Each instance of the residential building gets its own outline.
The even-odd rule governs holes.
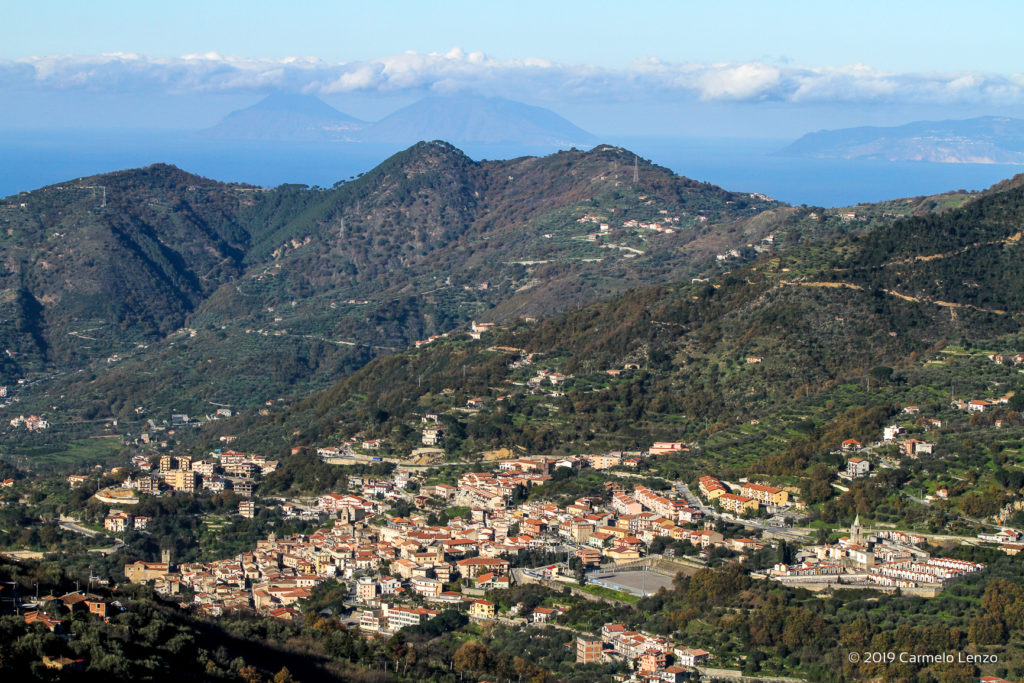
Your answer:
[[[377,591],[377,584],[373,577],[367,576],[362,576],[357,581],[357,598],[360,602],[367,603],[376,599]]]
[[[104,519],[104,525],[105,529],[114,533],[122,533],[128,530],[132,526],[133,520],[132,516],[122,511],[112,510]]]
[[[741,486],[740,494],[755,499],[761,504],[768,505],[782,506],[787,504],[789,495],[785,490],[765,485],[754,483],[747,483]]]
[[[673,652],[676,664],[681,666],[692,667],[700,666],[710,657],[710,653],[701,649],[679,648],[675,648]]]
[[[870,462],[867,460],[856,456],[851,458],[847,461],[846,468],[846,474],[852,478],[859,478],[867,475],[870,469]]]
[[[584,636],[578,636],[576,639],[576,661],[583,664],[601,661],[603,650],[603,644],[601,640]]]
[[[748,511],[756,511],[759,506],[758,501],[751,497],[736,494],[727,493],[719,495],[718,500],[723,509],[739,514]]]
[[[482,619],[493,619],[496,613],[494,603],[484,600],[475,600],[470,606],[469,613],[470,617]]]

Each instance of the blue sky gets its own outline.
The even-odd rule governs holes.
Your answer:
[[[161,58],[208,52],[251,57],[315,56],[328,61],[355,61],[413,50],[419,52],[445,51],[455,46],[504,59],[535,57],[566,63],[625,67],[635,59],[654,56],[666,61],[782,61],[818,67],[863,63],[882,69],[903,71],[970,70],[1005,72],[1015,68],[1024,7],[1021,3],[902,0],[898,2],[756,1],[721,2],[568,0],[468,1],[384,0],[355,2],[178,0],[170,4],[132,0],[39,0],[7,4],[0,30],[0,56],[7,58],[65,54],[91,55],[109,52],[132,52]]]
[[[595,132],[640,129],[662,134],[687,127],[712,134],[787,137],[820,128],[864,124],[887,125],[925,118],[956,118],[985,114],[1024,116],[1024,77],[1019,73],[1018,46],[1024,4],[997,2],[773,2],[618,2],[563,0],[314,2],[179,0],[175,2],[38,0],[7,4],[0,27],[0,127],[67,124],[69,109],[81,125],[192,127],[210,125],[223,114],[275,90],[313,93],[357,116],[373,119],[430,92],[475,92],[518,99],[554,109]]]

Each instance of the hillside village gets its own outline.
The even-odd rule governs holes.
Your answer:
[[[451,415],[473,417],[510,397],[493,393],[423,414],[409,432],[422,445],[407,458],[396,458],[389,439],[358,436],[334,445],[292,446],[291,457],[307,457],[345,475],[337,489],[315,495],[278,495],[263,491],[282,466],[282,459],[221,447],[196,458],[173,448],[174,430],[190,430],[232,417],[226,408],[200,422],[178,413],[162,426],[153,421],[133,445],[146,451],[104,474],[98,487],[95,473],[65,476],[70,491],[93,487],[90,499],[104,506],[101,518],[70,514],[66,523],[101,529],[114,539],[113,558],[123,539],[151,533],[153,515],[134,511],[150,499],[214,498],[230,501],[227,516],[242,520],[273,517],[308,530],[298,533],[270,533],[235,555],[204,561],[178,559],[173,548],[162,548],[160,561],[138,560],[120,565],[125,583],[150,586],[162,599],[200,617],[214,620],[247,613],[298,625],[314,617],[307,608],[320,592],[337,585],[345,593],[343,610],[331,613],[367,639],[384,638],[461,614],[472,624],[497,624],[533,629],[554,625],[572,631],[568,646],[578,663],[629,671],[629,680],[681,681],[711,670],[732,670],[738,663],[710,639],[677,640],[608,621],[599,629],[581,629],[573,619],[573,601],[603,601],[610,605],[629,605],[669,587],[674,577],[737,564],[758,581],[829,594],[838,590],[934,598],[967,577],[985,573],[987,564],[943,555],[949,536],[890,524],[863,527],[860,516],[829,534],[805,525],[810,513],[804,489],[771,477],[727,477],[713,470],[678,481],[658,476],[665,462],[691,460],[702,451],[700,443],[656,440],[637,450],[550,456],[523,455],[455,464],[446,462],[444,449]],[[842,492],[907,464],[940,457],[949,421],[959,413],[979,420],[1005,414],[1014,394],[952,399],[946,407],[906,405],[870,439],[849,437],[833,443],[829,486]],[[549,399],[578,385],[580,379],[522,348],[496,348],[523,381],[507,390]],[[25,601],[25,624],[41,622],[53,633],[62,631],[80,603],[93,615],[116,614],[124,603],[86,591],[52,599]],[[989,523],[987,529],[959,541],[1016,556],[1024,549],[1024,533]],[[524,605],[502,597],[533,586],[547,590],[549,596]],[[950,499],[955,478],[921,497],[920,505],[940,504]],[[496,331],[495,324],[472,322],[468,334],[474,342]],[[641,370],[637,362],[604,371],[611,380]],[[1019,363],[1020,355],[992,354],[988,360],[1002,367]],[[765,363],[763,356],[747,356],[747,367]],[[236,436],[220,436],[221,443],[233,444]]]
[[[252,517],[254,505],[279,505],[284,516],[329,523],[308,534],[278,538],[274,533],[247,552],[211,563],[174,562],[169,551],[160,562],[136,562],[123,566],[126,581],[152,584],[158,593],[211,618],[242,609],[289,621],[303,619],[302,606],[321,583],[341,581],[348,585],[352,624],[368,636],[388,636],[406,627],[424,624],[450,608],[465,612],[472,619],[544,624],[560,613],[557,607],[499,609],[487,596],[521,583],[572,587],[574,591],[609,584],[602,577],[630,563],[644,573],[657,562],[690,572],[712,564],[712,556],[748,564],[758,552],[791,544],[794,563],[751,568],[764,579],[821,589],[837,584],[876,590],[906,590],[933,596],[963,575],[984,570],[984,565],[934,556],[925,549],[927,535],[894,531],[865,531],[858,520],[836,543],[796,545],[786,515],[800,512],[799,498],[786,490],[754,482],[731,485],[709,474],[699,478],[697,499],[684,482],[668,492],[609,479],[599,495],[581,497],[563,506],[538,499],[517,503],[532,489],[542,492],[559,475],[587,468],[625,473],[622,454],[612,453],[555,459],[531,457],[495,462],[488,472],[465,472],[454,485],[425,483],[424,473],[398,467],[390,478],[348,477],[349,493],[328,493],[308,502],[241,499],[238,514]],[[601,634],[581,633],[574,642],[580,663],[625,660],[642,680],[679,680],[712,655],[697,643],[679,644],[608,624]],[[223,481],[218,472],[230,473],[238,483],[261,469],[271,472],[277,463],[243,453],[223,450],[205,461],[163,456],[158,470],[171,490],[187,494]],[[739,521],[759,511],[772,516],[765,525],[757,522],[742,536],[730,536],[717,530],[723,520]],[[980,542],[996,543],[1008,553],[1020,550],[1021,533],[1007,529]],[[106,518],[108,530],[119,534],[133,522],[130,513],[115,511]],[[142,473],[125,484],[150,495],[162,488]],[[685,451],[683,443],[655,443],[638,457]],[[436,513],[454,509],[465,512],[441,525]],[[523,565],[518,558],[546,557],[547,564]],[[321,457],[335,458],[338,450],[327,448]]]
[[[153,343],[203,379],[203,389],[170,381],[141,342],[103,354],[90,371],[32,375],[0,392],[7,413],[3,435],[21,444],[4,465],[0,512],[8,586],[0,588],[11,631],[47,644],[15,653],[37,669],[88,669],[82,625],[114,629],[153,609],[209,634],[260,629],[261,643],[332,659],[433,671],[439,679],[674,681],[747,677],[756,680],[945,680],[938,669],[855,666],[844,655],[855,648],[931,646],[1000,658],[957,674],[1024,677],[1019,577],[1024,545],[1024,395],[1013,291],[974,273],[962,302],[944,288],[955,271],[911,273],[923,264],[939,269],[971,248],[1017,249],[1019,235],[912,252],[917,233],[876,220],[871,207],[829,212],[778,205],[765,195],[726,193],[688,181],[658,195],[621,179],[617,148],[605,148],[596,180],[608,183],[601,198],[581,195],[547,213],[514,212],[513,231],[486,234],[503,245],[500,263],[458,271],[430,262],[440,251],[470,258],[476,243],[420,248],[424,271],[376,291],[376,279],[394,276],[383,261],[362,273],[372,251],[341,251],[361,264],[343,277],[368,279],[320,296],[309,282],[284,281],[310,264],[325,281],[337,275],[325,224],[346,231],[345,249],[358,242],[356,223],[380,221],[380,206],[346,214],[296,189],[280,201],[323,205],[323,224],[300,224],[274,236],[272,259],[226,287],[207,309]],[[297,339],[309,352],[293,365],[238,372],[239,357],[221,353],[241,338],[246,352],[280,359]],[[469,163],[441,144],[411,155],[413,162],[453,173]],[[655,287],[585,306],[624,272]],[[256,680],[238,658],[212,653],[204,661],[229,679]],[[534,310],[518,295],[561,283],[551,308]],[[703,270],[673,261],[699,239]],[[288,384],[315,365],[325,373],[301,391]],[[235,337],[228,310],[256,311]],[[160,382],[160,399],[133,400]],[[377,327],[350,335],[364,317]],[[813,240],[839,234],[843,247]],[[803,257],[786,250],[807,241]]]

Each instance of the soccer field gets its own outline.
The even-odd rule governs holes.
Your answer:
[[[648,571],[625,571],[601,575],[600,578],[590,580],[591,583],[638,595],[651,594],[655,593],[659,588],[672,586],[672,578]]]

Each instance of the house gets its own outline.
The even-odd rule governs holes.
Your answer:
[[[510,579],[506,576],[496,574],[492,572],[488,572],[478,576],[476,580],[476,587],[485,590],[489,590],[510,587]]]
[[[387,619],[383,610],[379,609],[373,610],[366,610],[360,613],[359,622],[359,626],[360,630],[372,633],[376,633],[386,627]]]
[[[848,451],[857,450],[862,448],[862,444],[858,441],[852,438],[842,441],[841,447],[843,451]]]
[[[899,444],[900,451],[903,456],[915,458],[923,454],[932,454],[934,450],[934,444],[928,443],[915,439],[907,439]]]
[[[545,623],[550,619],[561,614],[561,611],[557,609],[542,607],[536,607],[533,611],[531,618],[532,623]]]
[[[108,604],[104,601],[100,599],[91,599],[87,598],[84,603],[90,614],[91,613],[102,619],[106,619],[108,615]]]
[[[442,582],[436,579],[423,577],[415,577],[410,580],[410,585],[414,593],[421,595],[428,598],[433,598],[439,596],[443,590],[443,586]]]
[[[484,600],[475,600],[470,606],[469,613],[470,617],[481,619],[493,619],[496,613],[494,603]]]
[[[456,563],[461,574],[466,578],[473,579],[484,573],[491,572],[498,574],[506,574],[511,564],[506,560],[495,558],[477,557],[458,560]]]
[[[662,670],[654,672],[651,678],[662,683],[683,683],[690,679],[690,671],[681,667],[673,665],[669,666]]]
[[[617,544],[606,550],[604,554],[608,557],[614,560],[626,560],[639,559],[641,556],[639,550],[626,544]]]
[[[268,615],[277,620],[293,622],[294,621],[301,617],[301,613],[294,609],[286,607],[282,607],[270,611]]]
[[[122,511],[112,510],[104,519],[104,525],[105,529],[114,533],[122,533],[128,530],[129,526],[134,522],[132,516]]]
[[[691,667],[700,666],[710,657],[710,653],[701,649],[679,648],[675,648],[673,652],[676,664],[682,666]]]
[[[846,474],[852,478],[858,478],[867,475],[870,469],[870,462],[862,458],[854,456],[847,461],[846,470]]]
[[[24,616],[24,622],[26,626],[30,626],[35,623],[41,623],[49,630],[54,633],[62,633],[64,630],[65,620],[51,618],[44,613],[39,611],[27,612]]]
[[[667,664],[666,654],[663,650],[651,648],[640,655],[638,669],[639,673],[649,675],[660,669],[664,669]]]
[[[611,453],[607,454],[593,455],[586,456],[592,468],[600,470],[617,466],[621,463],[622,457],[620,453]]]
[[[421,438],[422,443],[427,446],[435,446],[443,439],[444,433],[443,429],[439,427],[432,427],[423,430]]]
[[[430,610],[422,607],[413,609],[400,607],[389,607],[385,612],[387,617],[388,629],[394,631],[407,626],[415,626],[440,614],[440,612],[435,610]]]
[[[719,532],[708,529],[705,530],[691,531],[688,536],[691,545],[698,546],[702,548],[707,548],[725,541],[723,535]]]
[[[584,567],[599,566],[600,564],[601,554],[599,550],[582,546],[581,546],[576,549],[576,555],[581,561]]]

